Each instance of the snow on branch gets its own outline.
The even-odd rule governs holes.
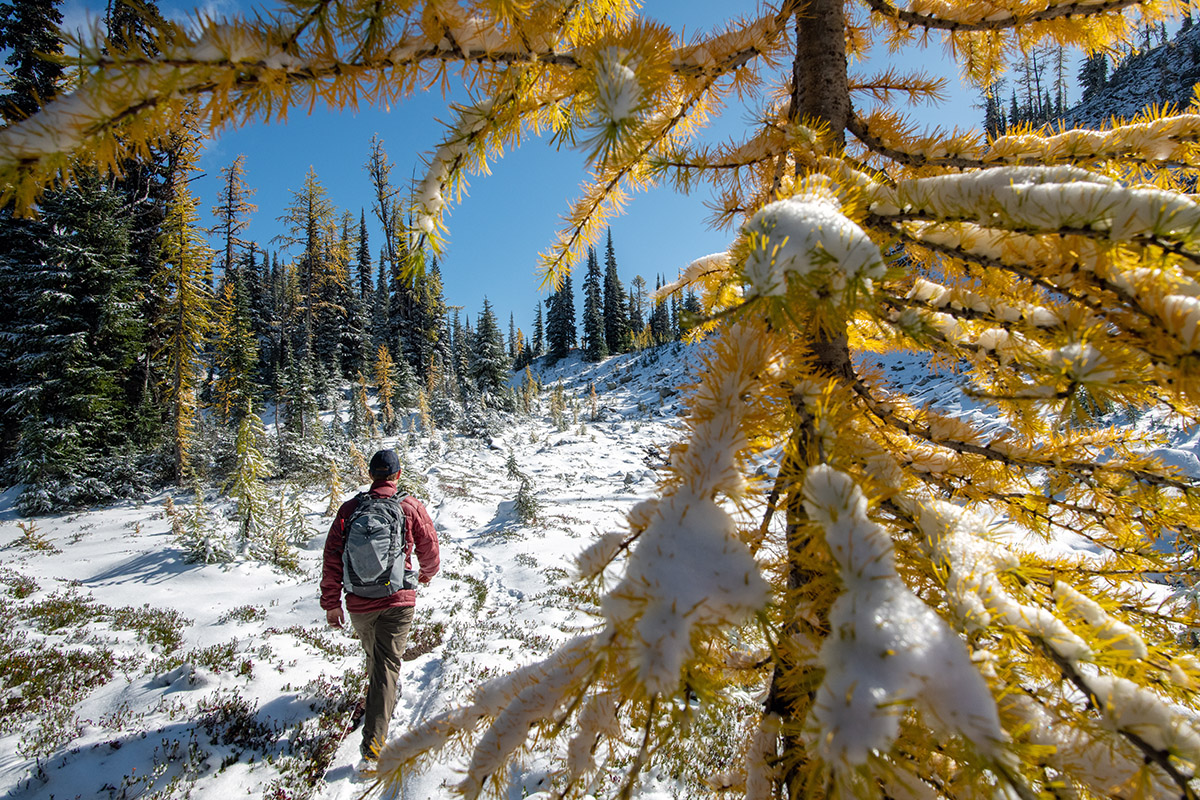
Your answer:
[[[888,751],[899,735],[900,718],[910,706],[920,708],[941,728],[963,736],[985,755],[999,756],[1007,737],[1000,725],[995,700],[962,639],[934,611],[908,589],[896,573],[890,533],[868,517],[866,498],[851,477],[825,465],[808,468],[804,488],[804,506],[809,515],[824,528],[826,539],[844,586],[844,593],[835,600],[829,614],[830,633],[818,654],[826,675],[817,692],[812,717],[820,731],[819,749],[823,758],[840,770],[862,765],[874,751]]]
[[[376,772],[380,781],[398,784],[405,770],[420,758],[438,751],[454,738],[468,735],[487,719],[493,721],[474,748],[470,768],[458,791],[473,797],[478,795],[488,777],[502,767],[509,754],[525,740],[530,726],[550,718],[560,706],[568,690],[595,667],[596,636],[583,635],[569,641],[544,660],[522,667],[482,685],[476,689],[469,703],[432,717],[392,739],[380,750]]]
[[[871,280],[883,275],[884,265],[878,246],[858,225],[842,214],[841,205],[827,176],[814,176],[802,180],[795,195],[763,207],[748,222],[745,229],[749,239],[750,253],[743,267],[743,274],[748,284],[747,297],[781,297],[787,293],[790,279],[813,277],[821,282],[821,288],[830,290],[840,297],[859,287],[870,290]]]
[[[918,218],[953,221],[977,221],[989,227],[1031,232],[1089,232],[1112,241],[1148,239],[1190,247],[1200,243],[1200,204],[1178,193],[1147,187],[1130,188],[1104,176],[1074,166],[1011,166],[973,172],[897,181],[894,186],[874,184],[870,208],[879,217]]]
[[[1149,162],[1188,161],[1188,144],[1200,141],[1200,114],[1184,114],[1113,126],[1110,130],[1073,129],[1053,135],[1016,134],[999,137],[992,142],[984,157],[989,162],[1038,162],[1043,164],[1093,161],[1110,159],[1137,160]]]
[[[885,0],[866,0],[868,7],[882,16],[896,19],[905,24],[950,31],[999,31],[1033,23],[1112,13],[1137,4],[1139,0],[1066,0],[1062,2],[992,2],[988,0],[972,3],[956,3],[949,0],[914,0],[908,8],[901,8]]]
[[[630,647],[638,682],[649,693],[671,694],[677,689],[684,663],[692,654],[692,630],[699,626],[721,626],[741,623],[768,601],[768,586],[746,544],[739,539],[733,518],[715,499],[718,495],[737,497],[744,493],[744,480],[738,459],[749,445],[741,423],[748,398],[771,376],[772,351],[767,338],[753,325],[736,325],[724,332],[694,393],[690,435],[686,446],[673,458],[672,469],[678,483],[668,487],[661,498],[644,502],[630,513],[631,526],[641,532],[620,583],[601,601],[602,611],[615,628],[633,623]]]

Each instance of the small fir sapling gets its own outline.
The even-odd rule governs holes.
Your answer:
[[[194,500],[190,508],[182,514],[182,523],[178,530],[176,541],[187,561],[207,564],[233,561],[234,555],[227,537],[205,504],[202,491],[197,484],[193,489]]]
[[[235,501],[235,512],[238,523],[238,539],[242,553],[249,553],[254,539],[266,533],[267,491],[264,481],[271,471],[271,466],[266,458],[267,442],[265,429],[259,416],[253,411],[252,404],[247,400],[247,407],[240,419],[235,444],[235,462],[230,476],[222,490]]]
[[[520,475],[518,492],[515,499],[514,507],[518,520],[525,524],[533,524],[538,520],[542,509],[542,505],[535,495],[531,481],[526,475]]]

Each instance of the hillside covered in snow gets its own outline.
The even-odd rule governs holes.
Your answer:
[[[18,489],[10,489],[0,505],[1,598],[8,623],[0,634],[0,677],[5,708],[0,727],[0,792],[9,798],[254,797],[351,797],[364,790],[353,773],[358,737],[343,738],[363,681],[361,649],[348,633],[329,629],[317,603],[321,550],[331,518],[319,491],[305,495],[307,540],[299,543],[299,568],[287,571],[247,558],[213,566],[186,562],[164,505],[187,509],[194,500],[184,491],[72,514],[23,519],[12,508]],[[442,572],[420,596],[393,732],[460,699],[483,681],[546,653],[572,630],[593,625],[588,613],[595,599],[571,580],[573,558],[598,534],[619,528],[630,506],[652,492],[678,425],[682,397],[672,388],[685,379],[690,349],[679,345],[584,365],[575,356],[542,373],[545,387],[539,413],[512,418],[494,438],[405,436],[397,444],[414,474],[406,476],[435,519],[442,543]],[[446,797],[455,772],[449,763],[443,772],[415,777],[405,797]],[[556,422],[545,409],[556,384],[567,401],[565,418]],[[540,776],[536,763],[515,782],[532,790]],[[515,508],[523,479],[533,491],[530,508]],[[214,495],[208,502],[218,516],[230,506]]]
[[[217,566],[186,562],[164,507],[187,508],[193,499],[182,491],[67,515],[19,519],[9,490],[0,506],[1,600],[8,623],[0,633],[0,663],[4,708],[0,729],[0,791],[13,800],[41,798],[352,798],[369,786],[353,769],[359,743],[347,730],[363,681],[361,652],[348,633],[327,628],[317,602],[320,555],[330,517],[320,492],[305,494],[307,539],[300,543],[298,568],[288,571],[245,558]],[[461,701],[482,683],[545,655],[571,635],[596,626],[594,589],[573,580],[574,558],[600,534],[622,528],[627,510],[651,494],[677,434],[687,397],[670,387],[685,383],[698,346],[673,345],[588,365],[573,357],[541,373],[545,389],[535,414],[510,417],[498,435],[478,438],[447,434],[403,436],[397,445],[412,468],[408,480],[432,512],[442,541],[443,573],[423,592],[402,675],[403,693],[393,720],[393,735]],[[685,750],[665,760],[672,768],[647,775],[645,797],[683,797],[729,765],[720,738],[705,751]],[[912,357],[885,359],[881,365],[889,381],[956,414],[986,422],[988,409],[968,402]],[[448,798],[462,766],[451,761],[405,780],[404,798]],[[543,787],[550,763],[536,752],[510,780],[510,798],[528,797]],[[1182,429],[1160,454],[1193,475],[1200,475],[1194,432]],[[567,399],[565,419],[547,413],[557,385]],[[1055,543],[1065,550],[1088,545],[1082,541]],[[518,509],[522,482],[532,494]],[[213,497],[216,514],[229,509]],[[762,702],[749,693],[740,702]]]

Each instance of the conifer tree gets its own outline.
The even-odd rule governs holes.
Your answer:
[[[612,353],[622,353],[629,351],[631,343],[629,315],[625,290],[619,278],[616,258],[613,244],[611,227],[607,232],[607,238],[605,250],[605,267],[603,291],[605,337],[608,351]]]
[[[595,249],[589,247],[584,285],[583,340],[584,358],[589,361],[599,361],[605,358],[609,353],[607,342],[601,276]]]
[[[446,310],[440,268],[436,258],[432,258],[428,266],[407,279],[408,291],[411,302],[403,335],[410,364],[417,365],[416,373],[426,379],[434,372],[442,371],[448,355],[445,326],[445,316]],[[422,263],[424,257],[422,251],[416,250],[408,257],[411,264]]]
[[[545,352],[545,334],[542,304],[539,300],[536,306],[535,315],[534,332],[531,344],[532,357],[536,358],[542,356]]]
[[[370,407],[369,397],[365,376],[359,373],[353,389],[350,405],[350,415],[348,423],[348,430],[352,444],[361,441],[376,441],[379,437],[379,432],[374,411]],[[386,408],[381,399],[381,411]]]
[[[576,331],[574,301],[570,275],[565,274],[558,289],[549,297],[546,323],[547,355],[552,363],[566,357],[575,346],[577,336]]]
[[[15,457],[19,480],[26,485],[19,502],[24,513],[41,513],[57,502],[73,505],[111,498],[109,459],[132,445],[130,436],[137,417],[128,384],[142,377],[135,368],[143,349],[144,327],[136,306],[137,291],[129,248],[128,220],[119,212],[119,198],[91,174],[81,174],[77,183],[45,197],[41,209],[47,235],[39,262],[21,265],[17,296],[15,385],[10,389],[21,434]]]
[[[377,347],[381,344],[388,344],[390,327],[389,322],[390,276],[386,266],[386,260],[383,253],[381,254],[371,318],[372,322],[372,347]]]
[[[359,229],[357,243],[357,257],[356,261],[357,273],[357,292],[363,303],[370,307],[373,302],[375,290],[368,232],[365,217],[365,211],[360,211]]]
[[[344,377],[351,378],[369,368],[376,346],[373,335],[375,291],[371,258],[364,212],[360,212],[360,218],[357,236],[357,248],[352,285],[346,293],[345,309],[346,315],[343,333],[341,361]]]
[[[3,92],[0,96],[0,114],[8,123],[23,119],[34,113],[57,94],[65,66],[57,57],[63,53],[63,45],[59,33],[62,17],[57,0],[11,0],[0,4],[0,49],[7,53],[5,61],[7,66]]]
[[[487,395],[497,395],[506,383],[512,365],[507,357],[502,335],[494,313],[488,300],[485,297],[474,338],[474,346],[471,351],[469,372],[472,383],[480,393]]]
[[[460,394],[464,387],[471,383],[470,372],[470,367],[474,345],[474,337],[469,325],[469,319],[464,326],[460,316],[461,307],[454,307],[453,312],[453,317],[451,325],[451,375],[458,386]]]
[[[515,363],[518,356],[518,342],[517,329],[515,323],[515,315],[510,311],[508,346],[508,354],[510,361]]]
[[[252,329],[249,295],[242,273],[239,269],[226,278],[216,306],[216,322],[214,356],[217,379],[214,385],[214,405],[222,420],[237,425],[246,409],[257,410],[259,390],[257,379],[257,370],[259,358],[257,338]]]
[[[1108,56],[1102,52],[1097,52],[1087,56],[1079,70],[1078,77],[1082,92],[1082,98],[1085,102],[1092,99],[1104,89],[1107,83]]]
[[[670,330],[670,317],[667,298],[662,297],[660,291],[664,283],[659,275],[656,281],[656,290],[653,308],[648,324],[651,342],[656,345],[665,343],[672,338]]]
[[[63,64],[55,58],[63,53],[63,45],[58,32],[63,17],[55,0],[18,0],[0,4],[0,50],[6,53],[6,68],[0,96],[0,119],[10,122],[25,118],[57,94],[63,77]],[[0,203],[0,277],[10,291],[0,292],[0,462],[11,465],[23,413],[16,402],[22,392],[17,360],[23,346],[20,331],[25,326],[26,303],[12,289],[27,281],[29,266],[43,262],[50,230],[38,221],[15,216],[10,205]]]
[[[292,201],[279,219],[286,230],[273,240],[287,247],[298,247],[302,250],[296,264],[298,307],[301,324],[298,342],[301,348],[301,357],[311,356],[309,369],[316,369],[317,355],[314,351],[318,334],[322,339],[322,354],[326,357],[319,362],[327,374],[330,367],[329,359],[336,351],[336,344],[330,344],[324,330],[318,331],[318,319],[335,301],[331,300],[347,282],[346,261],[343,253],[334,251],[330,240],[336,224],[334,207],[311,165],[301,189],[292,192]]]
[[[265,481],[272,469],[266,454],[267,440],[264,424],[251,403],[247,403],[234,417],[239,417],[235,445],[235,463],[229,479],[224,487],[225,493],[235,500],[238,525],[238,540],[243,553],[249,555],[262,549],[262,542],[267,536],[268,499]]]
[[[156,338],[162,348],[155,356],[165,361],[161,375],[163,399],[167,414],[172,455],[174,479],[181,483],[192,478],[191,456],[203,369],[202,359],[212,330],[212,311],[214,302],[208,277],[211,271],[212,252],[200,235],[196,202],[188,187],[189,169],[181,168],[176,173],[174,196],[160,239],[161,265],[152,282],[153,294],[159,305],[155,318],[159,328]],[[185,163],[194,157],[194,149],[187,149]]]
[[[1200,384],[1195,379],[1200,207],[1187,192],[1199,167],[1200,115],[1165,116],[1161,108],[1102,132],[1021,133],[996,139],[917,132],[891,107],[858,112],[852,93],[928,95],[937,88],[924,78],[852,79],[846,65],[875,41],[919,47],[940,36],[981,86],[996,78],[1005,56],[1046,42],[1097,51],[1133,40],[1125,3],[952,4],[786,0],[713,36],[685,42],[638,16],[633,3],[532,7],[528,13],[429,2],[385,8],[305,5],[262,19],[205,26],[203,60],[182,44],[167,70],[84,51],[80,93],[0,132],[0,192],[28,203],[65,161],[58,149],[73,143],[102,166],[161,132],[181,90],[208,93],[206,120],[213,126],[317,96],[359,101],[405,91],[456,64],[480,100],[462,106],[413,198],[414,227],[437,246],[447,206],[466,178],[554,110],[556,127],[582,146],[593,176],[542,266],[553,283],[580,259],[629,190],[660,179],[690,190],[706,180],[719,190],[718,222],[741,223],[726,252],[694,262],[680,282],[704,291],[712,335],[667,479],[628,514],[628,529],[600,536],[580,557],[578,574],[602,592],[599,624],[392,739],[379,755],[378,776],[393,785],[450,746],[468,749],[458,793],[470,798],[507,789],[506,771],[536,734],[564,740],[554,793],[579,798],[598,785],[629,798],[660,761],[695,755],[711,719],[734,754],[717,786],[746,797],[1193,797],[1200,742],[1195,693],[1200,667],[1181,631],[1197,626],[1195,604],[1169,587],[1193,583],[1200,486],[1152,456],[1153,441],[1093,416],[1106,406],[1155,411],[1182,425],[1200,419]],[[913,397],[869,367],[871,353],[916,353],[1002,422],[986,425]],[[689,147],[689,134],[737,90],[765,110],[746,137],[721,146]],[[250,37],[265,51],[252,68],[216,56]],[[1137,1],[1136,24],[1156,25],[1173,7]],[[1048,537],[1085,539],[1088,552],[1042,546]],[[730,713],[749,686],[763,698]],[[1047,105],[1036,80],[1028,99]]]

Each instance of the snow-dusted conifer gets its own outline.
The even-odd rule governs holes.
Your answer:
[[[548,299],[548,309],[546,317],[547,354],[552,363],[565,358],[577,344],[574,300],[570,274],[565,274],[559,287]]]
[[[216,305],[216,320],[214,361],[218,376],[214,386],[214,405],[223,420],[237,424],[247,408],[253,410],[258,402],[259,389],[257,384],[258,350],[257,337],[253,334],[248,291],[242,274],[239,269],[228,276]]]
[[[605,249],[605,265],[603,287],[604,323],[607,348],[612,353],[620,353],[628,351],[631,345],[630,323],[625,290],[619,278],[611,228],[608,228]]]
[[[194,500],[188,511],[181,513],[181,524],[172,523],[176,543],[182,550],[185,560],[204,564],[229,562],[234,558],[234,554],[226,534],[205,504],[202,491],[196,484],[193,488]]]
[[[365,377],[359,372],[358,378],[353,387],[350,405],[349,431],[352,442],[367,442],[376,441],[380,435],[375,412],[371,409],[369,396]],[[386,407],[381,397],[381,410]]]
[[[235,445],[235,462],[231,475],[224,488],[225,493],[235,500],[238,529],[238,539],[242,552],[248,554],[253,552],[259,542],[267,537],[266,525],[268,500],[265,479],[272,470],[266,455],[267,442],[265,429],[251,402],[247,400],[239,421]]]
[[[473,383],[480,392],[486,395],[496,395],[507,380],[511,363],[506,354],[502,335],[489,301],[485,297],[479,317],[474,339],[474,347],[471,353],[470,373]]]
[[[600,361],[609,355],[604,314],[604,300],[601,277],[598,261],[594,248],[589,248],[584,286],[583,337],[584,358],[590,361]]]

